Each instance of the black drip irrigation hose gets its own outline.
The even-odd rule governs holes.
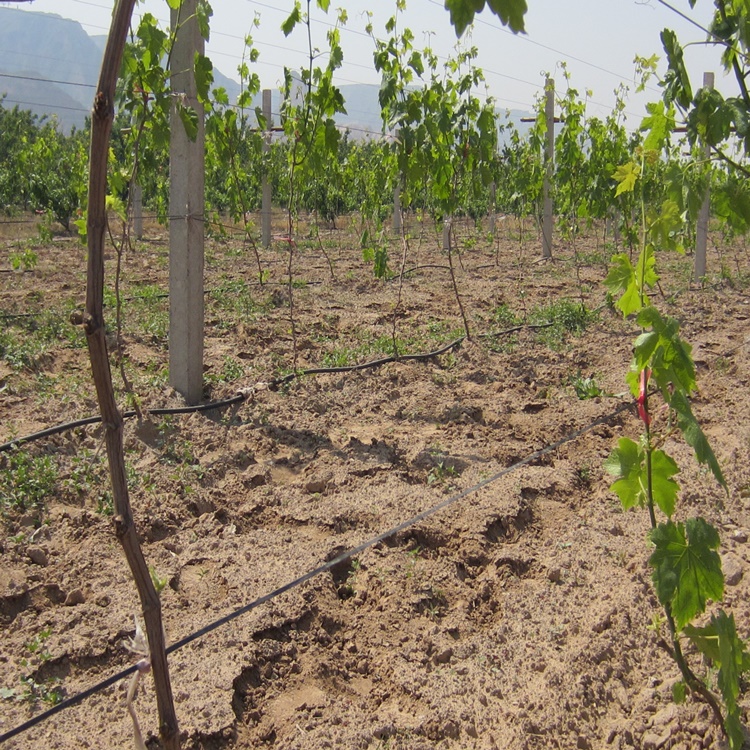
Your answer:
[[[169,655],[237,618],[320,575],[331,570],[373,546],[408,529],[472,494],[497,481],[501,478],[575,440],[596,427],[609,422],[620,414],[632,408],[630,401],[619,406],[611,412],[594,420],[585,426],[542,448],[474,485],[452,496],[393,527],[369,539],[274,590],[257,598],[174,643],[165,650]],[[137,671],[137,665],[133,665],[89,688],[66,699],[44,712],[0,735],[0,744],[36,726],[60,712],[111,686]]]
[[[296,378],[308,375],[346,373],[378,367],[388,363],[407,360],[426,360],[440,355],[461,344],[466,338],[462,336],[437,350],[420,354],[408,354],[397,357],[391,356],[368,362],[349,366],[322,368],[310,368],[297,371],[274,379],[262,385],[272,390],[287,384]],[[232,397],[199,405],[146,410],[146,414],[153,416],[175,415],[209,411],[234,405],[253,397],[258,387],[251,387],[242,390]],[[24,444],[65,432],[82,426],[101,423],[101,416],[93,416],[53,426],[23,437],[15,438],[0,445],[0,453],[10,451]],[[127,419],[137,416],[137,411],[131,410],[122,413],[122,418]]]

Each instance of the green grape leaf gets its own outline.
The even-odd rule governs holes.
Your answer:
[[[712,616],[710,623],[703,627],[685,626],[684,633],[702,654],[706,656],[718,670],[717,682],[726,707],[725,728],[729,737],[731,748],[738,750],[743,746],[744,737],[737,702],[740,691],[740,680],[741,674],[750,670],[750,655],[744,642],[738,636],[733,615],[728,615],[721,609],[717,615]]]
[[[649,131],[643,143],[643,148],[648,151],[660,151],[667,141],[670,133],[674,128],[674,113],[672,108],[666,109],[663,101],[648,103],[645,108],[649,112],[649,116],[643,119],[641,123],[640,130]]]
[[[290,35],[297,24],[301,22],[302,19],[301,14],[301,7],[299,1],[297,0],[292,13],[283,21],[281,28],[286,38]]]
[[[676,101],[684,110],[689,107],[693,98],[692,90],[684,60],[683,50],[674,31],[665,28],[661,34],[661,40],[668,59],[669,69],[665,77],[665,96],[670,100]]]
[[[666,388],[671,384],[684,393],[689,394],[696,389],[696,378],[695,365],[691,356],[692,347],[679,337],[679,323],[675,319],[664,317],[653,307],[646,307],[638,314],[637,322],[644,328],[652,328],[652,333],[658,335],[658,341],[655,345],[652,337],[638,351],[638,344],[634,360],[644,366],[648,363],[652,371],[652,377],[669,401]]]
[[[719,601],[723,594],[724,582],[719,555],[715,551],[719,544],[719,535],[703,518],[692,518],[684,524],[670,521],[660,524],[651,532],[650,539],[656,548],[648,561],[653,568],[653,579],[658,598],[663,605],[671,610],[678,628],[682,629],[691,619],[705,610],[707,600]]]
[[[654,502],[666,516],[671,517],[674,512],[676,496],[680,486],[671,477],[680,472],[675,461],[661,450],[654,450],[651,459],[652,493]]]
[[[684,252],[684,248],[680,244],[677,239],[678,234],[682,231],[685,222],[685,218],[682,214],[678,205],[673,199],[663,201],[658,212],[650,212],[649,217],[649,234],[662,250],[675,250],[679,252]]]
[[[210,19],[213,15],[213,11],[210,3],[205,0],[200,0],[197,5],[196,16],[201,36],[205,41],[209,41],[210,37]]]
[[[682,679],[672,685],[672,694],[673,700],[676,704],[680,705],[685,703],[687,691],[686,690],[686,683]]]
[[[737,707],[737,701],[740,691],[740,677],[742,673],[750,670],[750,656],[746,649],[746,645],[738,636],[733,615],[728,615],[722,610],[716,616],[712,617],[712,624],[715,628],[718,639],[719,657],[720,667],[718,677],[718,682],[725,704],[730,711]]]
[[[649,243],[642,248],[635,269],[637,287],[644,292],[655,285],[659,278],[655,270],[655,266],[656,260],[653,245]],[[646,299],[644,294],[644,300]]]
[[[524,32],[524,16],[527,10],[526,0],[488,0],[489,7],[500,19],[503,25],[509,26],[514,33]],[[474,15],[484,9],[486,0],[445,0],[444,5],[449,12],[451,22],[455,29],[457,36],[461,36],[469,25],[473,22]]]
[[[211,60],[207,57],[196,52],[194,58],[194,73],[198,98],[204,102],[208,100],[209,91],[214,79],[213,74],[213,66]]]
[[[605,285],[612,295],[621,295],[616,304],[625,317],[641,309],[641,303],[636,280],[636,273],[627,254],[621,253],[612,256],[612,265],[605,280]]]
[[[640,165],[634,162],[628,163],[617,167],[612,176],[614,180],[618,183],[615,195],[616,197],[625,192],[632,192],[640,174]]]
[[[196,140],[198,129],[198,116],[193,108],[185,105],[180,100],[176,100],[176,105],[178,114],[182,122],[188,137],[192,142]]]
[[[715,478],[724,489],[729,491],[720,466],[707,439],[693,413],[687,398],[682,392],[676,390],[672,395],[669,401],[670,406],[677,414],[679,427],[685,440],[693,449],[698,462],[707,464]]]
[[[605,470],[619,478],[611,485],[610,489],[617,494],[624,510],[643,505],[645,498],[645,491],[643,466],[644,456],[642,448],[631,439],[624,437],[619,439],[617,447],[613,449],[604,464]]]

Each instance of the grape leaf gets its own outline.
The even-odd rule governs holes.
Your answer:
[[[488,0],[488,4],[492,12],[496,14],[504,25],[509,26],[514,33],[524,32],[524,16],[527,10],[526,0]],[[473,22],[474,15],[484,9],[486,0],[445,0],[445,7],[449,10],[451,22],[455,29],[457,36],[461,36],[469,25]]]
[[[604,469],[618,478],[610,487],[618,496],[624,511],[637,506],[643,507],[647,500],[648,474],[645,450],[630,438],[621,438],[604,464]],[[680,471],[672,458],[660,450],[653,450],[651,460],[651,490],[654,503],[669,517],[674,513],[675,501],[679,486],[671,477]]]
[[[687,109],[693,98],[692,90],[684,60],[683,51],[674,31],[665,28],[661,34],[661,40],[668,59],[669,69],[664,79],[666,91],[665,96],[670,100],[677,101],[682,108]]]
[[[176,105],[177,111],[185,129],[187,136],[191,141],[195,141],[198,133],[198,116],[195,110],[191,107],[185,105],[180,100],[176,100]]]
[[[712,616],[710,623],[703,627],[685,626],[684,633],[701,652],[718,668],[717,682],[726,706],[725,726],[730,742],[730,747],[739,750],[743,745],[744,737],[737,702],[740,691],[740,677],[743,672],[750,671],[750,657],[745,644],[738,636],[733,615],[728,615],[721,609],[717,615]]]
[[[281,30],[287,38],[298,23],[300,23],[302,19],[301,8],[299,1],[297,0],[293,10],[289,16],[284,20],[281,26]]]
[[[704,611],[707,599],[719,601],[723,594],[724,582],[719,555],[715,551],[719,544],[719,535],[703,518],[692,518],[684,524],[670,521],[660,524],[651,532],[650,537],[656,548],[648,562],[654,567],[653,578],[658,598],[663,605],[671,610],[678,628],[682,629],[692,618]]]
[[[644,340],[640,343],[642,336],[636,342],[635,362],[641,367],[650,366],[653,378],[668,400],[667,387],[673,385],[688,395],[696,389],[695,366],[691,356],[692,347],[679,337],[679,323],[672,318],[664,317],[653,307],[647,307],[640,312],[637,321],[643,328],[652,328],[652,333],[658,335],[658,342],[654,343],[653,337]]]
[[[706,437],[692,412],[688,399],[681,391],[675,391],[670,398],[670,406],[677,414],[679,427],[685,440],[693,449],[699,463],[706,463],[721,486],[728,492],[728,488],[720,466]]]
[[[614,295],[622,295],[617,301],[616,305],[626,317],[631,314],[638,311],[641,307],[641,303],[637,285],[635,271],[627,254],[621,253],[612,256],[612,265],[605,280],[606,288]]]
[[[645,491],[642,474],[643,452],[639,445],[629,438],[624,437],[619,439],[617,447],[613,449],[610,455],[604,464],[604,469],[618,478],[610,487],[618,496],[624,510],[643,505],[645,498]]]
[[[197,93],[200,100],[207,101],[210,87],[214,80],[212,63],[209,58],[196,52],[194,58],[194,71]]]
[[[640,166],[634,162],[630,162],[626,164],[618,166],[612,176],[614,180],[618,183],[616,189],[615,198],[624,192],[632,192],[640,174]]]
[[[676,495],[679,490],[679,485],[671,477],[680,472],[679,468],[673,459],[661,450],[654,450],[652,454],[651,465],[653,499],[655,503],[665,515],[671,518],[674,512]]]

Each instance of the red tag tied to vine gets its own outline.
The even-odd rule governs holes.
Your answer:
[[[647,409],[647,393],[648,381],[651,374],[651,370],[645,367],[640,374],[640,388],[639,395],[637,399],[639,417],[647,427],[651,424],[651,419]]]

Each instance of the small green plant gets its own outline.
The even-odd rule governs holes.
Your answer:
[[[594,376],[585,377],[580,372],[576,375],[571,377],[569,381],[575,392],[577,397],[581,400],[585,400],[602,396],[604,392],[597,382]]]
[[[654,549],[649,559],[654,587],[663,610],[670,641],[669,646],[683,679],[674,688],[674,698],[684,700],[688,690],[702,697],[709,704],[732,749],[743,748],[744,734],[738,702],[742,674],[750,670],[750,654],[738,634],[733,614],[714,608],[706,625],[696,625],[694,620],[705,612],[709,601],[720,602],[724,591],[724,578],[718,550],[720,543],[718,531],[701,516],[674,521],[679,486],[674,477],[680,472],[676,461],[662,449],[675,432],[680,431],[699,463],[706,466],[723,489],[728,490],[721,468],[692,410],[689,398],[696,389],[696,366],[691,355],[692,347],[680,337],[678,321],[664,316],[650,303],[648,295],[659,279],[656,269],[656,241],[667,241],[679,228],[680,214],[666,201],[657,216],[643,217],[643,242],[635,267],[626,253],[615,255],[606,283],[611,293],[618,297],[615,304],[624,316],[634,316],[642,331],[634,343],[632,364],[626,379],[636,402],[643,431],[638,441],[622,436],[604,466],[616,479],[610,488],[618,495],[623,509],[646,508],[651,526],[649,540]],[[706,659],[715,673],[721,701],[695,672],[683,647],[686,641]],[[631,163],[617,169],[618,194],[633,190],[648,161],[655,162],[656,158],[642,153],[640,163]],[[659,397],[664,406],[656,411],[651,404]],[[661,629],[661,619],[653,622],[653,627]]]
[[[598,316],[596,312],[588,309],[581,303],[566,299],[561,299],[544,306],[536,308],[530,312],[528,322],[537,325],[552,324],[540,329],[537,335],[539,339],[553,350],[560,347],[568,334],[579,335],[583,333],[590,324],[596,320]]]
[[[48,626],[40,631],[36,636],[26,642],[25,647],[28,653],[35,656],[43,663],[52,658],[50,653],[47,648],[46,643],[52,632],[51,627]]]
[[[427,478],[427,485],[439,485],[445,483],[448,479],[457,477],[457,472],[454,466],[447,464],[443,461],[439,461],[429,472]]]
[[[19,676],[21,688],[6,688],[0,689],[0,699],[21,701],[33,705],[40,701],[51,705],[55,705],[61,702],[64,696],[59,678],[50,678],[39,682],[36,673],[39,666],[48,662],[53,658],[47,647],[47,642],[52,633],[51,627],[46,627],[24,644],[26,654],[20,661],[20,666],[26,672]]]
[[[149,566],[149,572],[152,583],[157,594],[159,596],[166,586],[168,582],[168,577],[160,577],[155,567],[153,566]]]
[[[114,502],[111,491],[107,490],[99,494],[96,499],[96,512],[105,516],[112,516],[114,513]]]
[[[0,471],[0,510],[4,511],[13,510],[21,512],[42,508],[47,497],[54,492],[57,479],[57,467],[50,456],[35,456],[22,449],[16,449],[2,460]]]
[[[38,255],[30,245],[25,245],[22,249],[17,251],[13,251],[8,255],[12,269],[17,271],[22,270],[29,271],[34,269],[38,262]]]

